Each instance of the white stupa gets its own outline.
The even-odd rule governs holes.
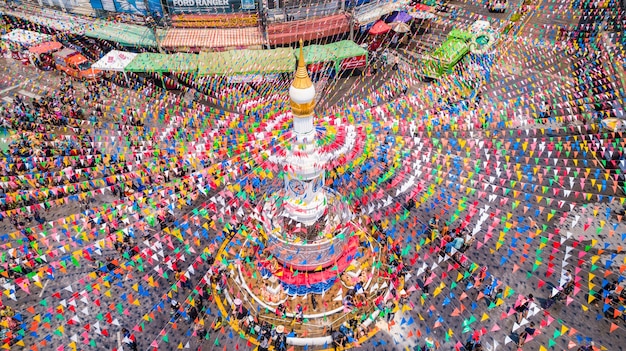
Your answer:
[[[287,172],[285,179],[285,188],[287,196],[284,203],[286,215],[304,225],[311,225],[321,217],[326,209],[326,193],[323,188],[325,175],[323,167],[324,163],[316,145],[316,132],[314,122],[315,88],[307,72],[301,42],[298,65],[293,82],[289,90],[290,102],[293,118],[293,126],[294,138],[291,149],[286,158]]]

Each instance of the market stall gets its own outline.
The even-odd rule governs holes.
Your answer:
[[[391,31],[391,27],[386,23],[382,20],[379,20],[373,25],[369,31],[370,38],[369,51],[373,51],[379,48],[385,39],[388,32]]]
[[[104,56],[98,61],[92,65],[92,68],[98,69],[104,71],[124,72],[125,67],[138,55],[136,53],[114,50],[112,50]]]
[[[414,19],[412,22],[412,28],[414,33],[420,35],[426,33],[431,25],[431,21],[437,17],[434,13],[434,9],[432,7],[421,4],[417,4],[408,14]]]
[[[393,1],[385,3],[383,2],[374,2],[357,8],[354,13],[354,19],[361,32],[365,32],[371,28],[377,20],[395,11],[402,10],[410,1],[401,0],[399,1]]]
[[[20,49],[26,49],[37,44],[50,41],[52,36],[31,31],[20,29],[16,29],[0,37],[3,38],[2,39],[20,47]]]
[[[221,52],[202,52],[199,56],[197,72],[199,76],[222,76],[229,77],[230,80],[239,82],[264,80],[268,77],[273,77],[277,74],[291,72],[295,69],[295,58],[292,56],[290,48],[279,48],[271,50],[237,50]]]
[[[161,47],[173,50],[177,50],[191,52],[199,52],[205,50],[210,50],[243,49],[261,49],[266,43],[260,30],[258,27],[244,27],[240,28],[205,28],[201,29],[193,28],[171,28],[167,30],[164,37],[161,42]]]
[[[301,39],[305,41],[311,41],[346,33],[350,31],[349,17],[345,14],[337,14],[332,16],[318,17],[313,19],[272,24],[267,27],[268,40],[270,45],[282,45],[294,43]]]
[[[94,23],[93,26],[85,31],[85,36],[105,40],[114,41],[124,46],[135,47],[156,47],[157,43],[154,32],[150,28],[143,26],[101,20],[100,20]]]
[[[326,45],[326,47],[333,55],[335,59],[335,67],[336,71],[351,70],[351,69],[364,68],[367,64],[368,52],[363,48],[354,42],[349,40],[345,40]]]
[[[26,50],[31,47],[44,42],[50,41],[52,37],[48,35],[21,29],[15,29],[1,37],[7,49],[10,53],[11,57],[17,60],[24,60],[24,64],[28,64],[30,54]]]
[[[31,63],[36,67],[42,70],[48,71],[53,69],[54,65],[51,54],[63,48],[62,44],[56,41],[49,41],[33,46],[29,48],[29,58]]]

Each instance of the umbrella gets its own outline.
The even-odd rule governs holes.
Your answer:
[[[394,31],[397,33],[405,33],[410,31],[410,27],[408,24],[401,22],[394,22],[389,24],[393,31]]]
[[[385,22],[389,23],[396,22],[409,22],[414,19],[407,12],[403,11],[395,11],[390,15],[386,18]]]
[[[381,20],[378,20],[372,27],[369,32],[372,35],[377,35],[386,33],[390,31],[391,27]]]

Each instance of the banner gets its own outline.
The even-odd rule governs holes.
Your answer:
[[[155,17],[162,17],[163,11],[160,0],[90,0],[92,7],[97,10],[101,10],[109,12],[115,12],[132,14],[137,15],[151,15]]]
[[[62,9],[69,13],[81,12],[86,10],[91,11],[92,7],[89,0],[41,0],[40,4],[44,6],[48,6],[53,7],[58,9]]]
[[[256,0],[168,0],[167,2],[171,14],[182,14],[186,13],[193,14],[209,14],[226,13],[247,12],[256,10]]]
[[[365,54],[360,56],[352,57],[342,60],[340,66],[340,70],[346,70],[365,67],[366,65],[366,58]]]

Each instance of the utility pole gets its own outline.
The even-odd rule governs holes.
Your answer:
[[[349,39],[352,41],[354,41],[354,30],[355,24],[354,7],[351,7],[349,10],[349,22],[350,30]]]

